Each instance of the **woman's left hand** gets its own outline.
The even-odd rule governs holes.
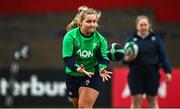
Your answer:
[[[102,77],[103,81],[103,82],[108,81],[108,77],[110,80],[111,76],[109,75],[113,73],[109,71],[108,71],[105,69],[104,69],[100,71],[100,76]]]

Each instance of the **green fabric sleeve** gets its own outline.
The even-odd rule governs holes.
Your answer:
[[[62,52],[63,58],[66,57],[71,57],[73,55],[73,51],[74,45],[73,46],[74,40],[70,34],[66,34],[64,37],[63,41]]]
[[[109,60],[107,56],[107,46],[108,48],[107,42],[104,38],[101,42],[101,48],[100,49],[102,58],[108,60]],[[107,66],[104,62],[104,64],[100,63],[99,66],[99,72],[102,70],[107,68]]]

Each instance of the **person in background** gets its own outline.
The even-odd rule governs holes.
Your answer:
[[[146,94],[146,98],[148,105],[149,108],[158,108],[158,104],[157,93],[159,87],[160,81],[160,77],[159,68],[161,67],[163,68],[166,75],[166,81],[169,82],[171,81],[171,69],[166,53],[164,45],[160,37],[158,37],[156,33],[152,32],[151,27],[151,23],[150,19],[146,16],[142,15],[143,16],[138,16],[136,20],[136,32],[125,41],[129,42],[132,41],[136,43],[139,47],[139,51],[137,56],[134,60],[131,55],[127,54],[126,54],[124,58],[125,62],[127,62],[129,67],[128,82],[132,97],[131,104],[131,108],[141,108],[141,103],[143,95],[144,94]]]

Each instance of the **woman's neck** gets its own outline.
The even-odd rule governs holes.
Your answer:
[[[145,38],[149,35],[149,32],[145,33],[147,34],[142,34],[139,32],[137,32],[138,36],[139,36],[144,39]]]
[[[80,28],[80,32],[84,35],[90,37],[92,33],[90,32],[86,32]]]

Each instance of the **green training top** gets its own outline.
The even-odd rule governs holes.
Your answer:
[[[98,59],[99,55],[103,58],[109,60],[107,56],[107,43],[106,39],[99,33],[100,32],[94,31],[91,37],[86,37],[80,32],[80,28],[79,27],[75,28],[66,33],[65,37],[64,35],[62,51],[63,58],[68,57],[75,57],[76,66],[78,66],[82,64],[84,65],[86,71],[91,72],[95,72],[95,66],[98,65],[99,65],[99,71],[103,68],[107,67],[106,65],[98,63]],[[66,66],[66,73],[73,76],[83,76],[84,74],[77,72],[72,71],[71,69]]]

